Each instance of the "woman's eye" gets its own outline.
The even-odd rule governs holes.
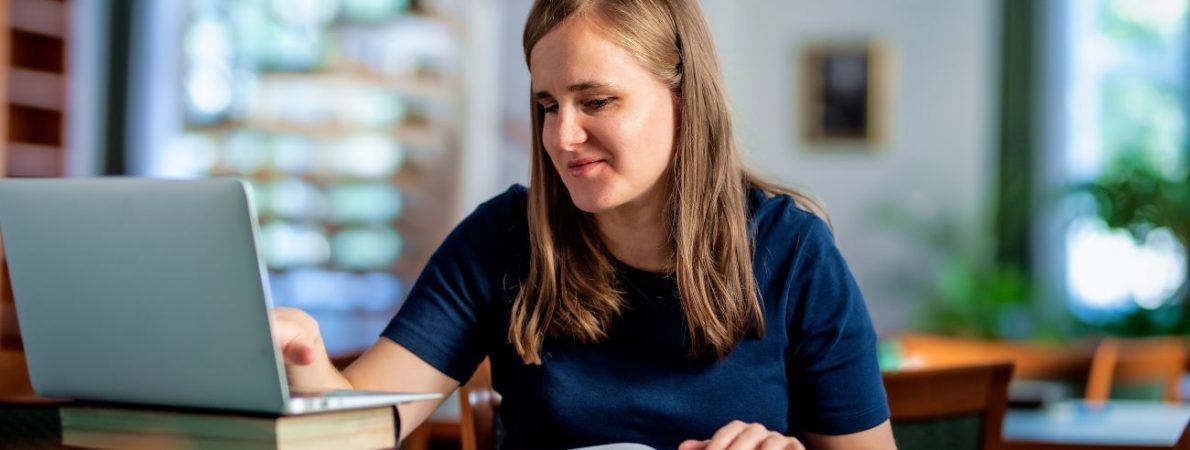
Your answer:
[[[556,113],[558,108],[558,106],[555,102],[555,104],[547,105],[543,105],[543,109],[546,114]]]
[[[611,103],[615,99],[610,97],[606,98],[591,100],[586,102],[585,105],[589,108],[597,110],[601,109]]]

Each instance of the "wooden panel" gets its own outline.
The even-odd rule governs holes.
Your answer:
[[[991,403],[1006,402],[1006,387],[1011,374],[1011,361],[1005,361],[999,365],[959,366],[883,372],[883,379],[889,398],[889,405],[893,417],[900,421],[984,412]]]
[[[8,66],[7,62],[11,60],[10,44],[11,36],[7,30],[9,26],[9,8],[0,7],[0,86],[8,86],[8,74],[10,70]],[[0,135],[0,139],[8,135],[8,112],[6,107],[0,107]],[[0,142],[0,177],[3,177],[6,172],[6,163],[7,157],[3,142]],[[0,91],[0,106],[4,106],[7,102],[7,92]],[[4,255],[0,255],[1,261]],[[0,301],[4,301],[1,297]]]
[[[20,338],[19,327],[17,321],[14,299],[12,295],[11,285],[8,277],[7,266],[4,262],[0,262],[0,270],[4,271],[0,274],[0,278],[3,278],[3,299],[0,303],[0,351],[19,351],[23,350],[23,345]]]
[[[33,393],[28,374],[27,364],[22,352],[6,351],[0,349],[0,374],[4,374],[0,379],[0,398],[23,395],[29,395]]]
[[[976,413],[980,416],[982,430],[979,437],[981,444],[965,447],[992,450],[999,449],[1002,441],[1002,427],[1007,405],[1007,391],[1013,368],[1011,361],[967,366],[940,367],[883,372],[882,377],[887,395],[893,426],[906,421],[937,420]]]
[[[27,395],[33,392],[31,386],[16,319],[16,313],[8,274],[7,265],[3,258],[3,243],[0,239],[0,398],[9,397],[15,395]]]
[[[64,168],[64,143],[66,100],[66,39],[69,34],[68,3],[48,0],[0,0],[0,177],[8,175],[29,176],[62,176]],[[32,394],[18,326],[11,285],[0,245],[0,398]]]
[[[7,151],[10,159],[8,164],[6,176],[17,177],[46,177],[61,176],[64,164],[64,152],[61,148],[28,144],[9,143]]]
[[[9,103],[49,110],[64,111],[66,106],[65,95],[65,77],[59,74],[14,68],[10,70],[8,75]]]
[[[0,352],[7,351],[18,351],[23,349],[16,321],[14,299],[8,274],[7,264],[4,258],[2,236],[0,236]]]
[[[969,338],[911,333],[905,333],[894,337],[903,349],[902,359],[927,366],[967,365],[1000,360],[1011,360],[1015,363],[1014,378],[1054,380],[1085,378],[1088,371],[1094,346],[1090,343],[1053,344],[1018,341],[989,341]]]
[[[18,333],[14,326],[10,327],[9,322],[15,323],[15,313],[6,264],[3,251],[3,241],[0,237],[0,392],[7,388],[1,384],[6,383],[15,376],[14,370],[3,362],[11,349],[20,348],[20,341]],[[10,59],[10,34],[7,30],[9,26],[9,8],[0,7],[0,86],[8,87],[8,78],[9,70],[7,63]],[[0,107],[0,137],[7,136],[8,122],[8,112],[6,107]],[[7,146],[4,142],[0,142],[0,178],[6,174]],[[0,91],[0,106],[7,102],[7,92]]]
[[[8,107],[8,141],[34,144],[57,147],[62,147],[63,141],[63,123],[64,117],[61,111],[56,111],[11,104]],[[11,154],[9,164],[13,163]]]
[[[65,68],[65,45],[62,39],[14,29],[10,31],[11,45],[10,63],[12,67],[17,67],[48,72],[62,73]]]
[[[68,32],[66,9],[64,3],[47,0],[11,0],[11,28],[33,33],[61,38],[66,36]]]

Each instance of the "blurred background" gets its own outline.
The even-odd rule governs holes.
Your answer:
[[[1190,0],[943,1],[751,1],[703,0],[717,40],[740,138],[751,164],[773,179],[802,188],[826,203],[837,237],[881,331],[916,329],[993,338],[1070,337],[1081,333],[1156,334],[1186,331],[1190,323],[1183,304],[1190,198],[1186,175]],[[90,1],[10,0],[7,5],[6,142],[1,161],[6,176],[244,177],[254,188],[275,303],[349,316],[344,332],[372,338],[398,307],[425,260],[451,227],[480,202],[528,178],[528,78],[519,39],[530,0],[278,0]]]
[[[1073,341],[1089,336],[1184,335],[1190,328],[1186,281],[1190,210],[1187,157],[1190,152],[1190,0],[703,0],[720,51],[739,138],[751,164],[766,176],[805,190],[825,202],[836,236],[881,333],[926,332],[983,339]],[[12,177],[127,175],[176,178],[235,176],[252,181],[275,304],[305,308],[321,318],[333,351],[349,352],[371,342],[397,309],[426,259],[453,225],[484,200],[529,177],[528,84],[520,37],[530,0],[5,0],[0,11],[0,117],[2,174]],[[4,282],[1,312],[4,350],[20,350],[10,290]]]
[[[1183,333],[1190,325],[1184,306],[1190,199],[1186,178],[1190,0],[916,1],[707,1],[702,2],[717,39],[740,138],[751,164],[767,176],[806,190],[826,203],[840,245],[882,331],[917,329],[993,338],[1070,337],[1090,332],[1141,334]],[[344,332],[372,338],[396,309],[426,259],[452,226],[480,202],[516,183],[527,183],[529,135],[526,70],[519,40],[529,0],[278,0],[90,1],[9,0],[6,4],[5,135],[2,166],[6,176],[244,177],[253,185],[275,303],[349,316]]]

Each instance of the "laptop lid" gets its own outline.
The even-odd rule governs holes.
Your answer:
[[[270,334],[269,311],[271,304],[265,267],[259,253],[257,222],[246,183],[233,179],[172,181],[122,178],[0,180],[0,224],[32,386],[41,396],[162,405],[282,413],[289,397],[283,365]]]

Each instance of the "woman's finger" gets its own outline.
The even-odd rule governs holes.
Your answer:
[[[783,436],[777,433],[773,433],[770,437],[764,440],[758,448],[762,450],[805,450],[805,447],[797,440],[795,438]]]
[[[316,323],[305,313],[295,309],[287,308],[278,308],[273,311],[274,320],[272,329],[274,340],[280,348],[286,364],[307,365],[314,361],[314,338],[318,332]]]
[[[706,446],[710,441],[708,440],[686,440],[680,444],[678,450],[704,450]]]
[[[761,424],[753,423],[746,426],[729,445],[728,449],[733,450],[754,450],[766,439],[771,436],[771,432]]]
[[[708,450],[724,450],[728,449],[730,445],[749,425],[739,420],[734,420],[718,430],[712,437],[705,447]]]

